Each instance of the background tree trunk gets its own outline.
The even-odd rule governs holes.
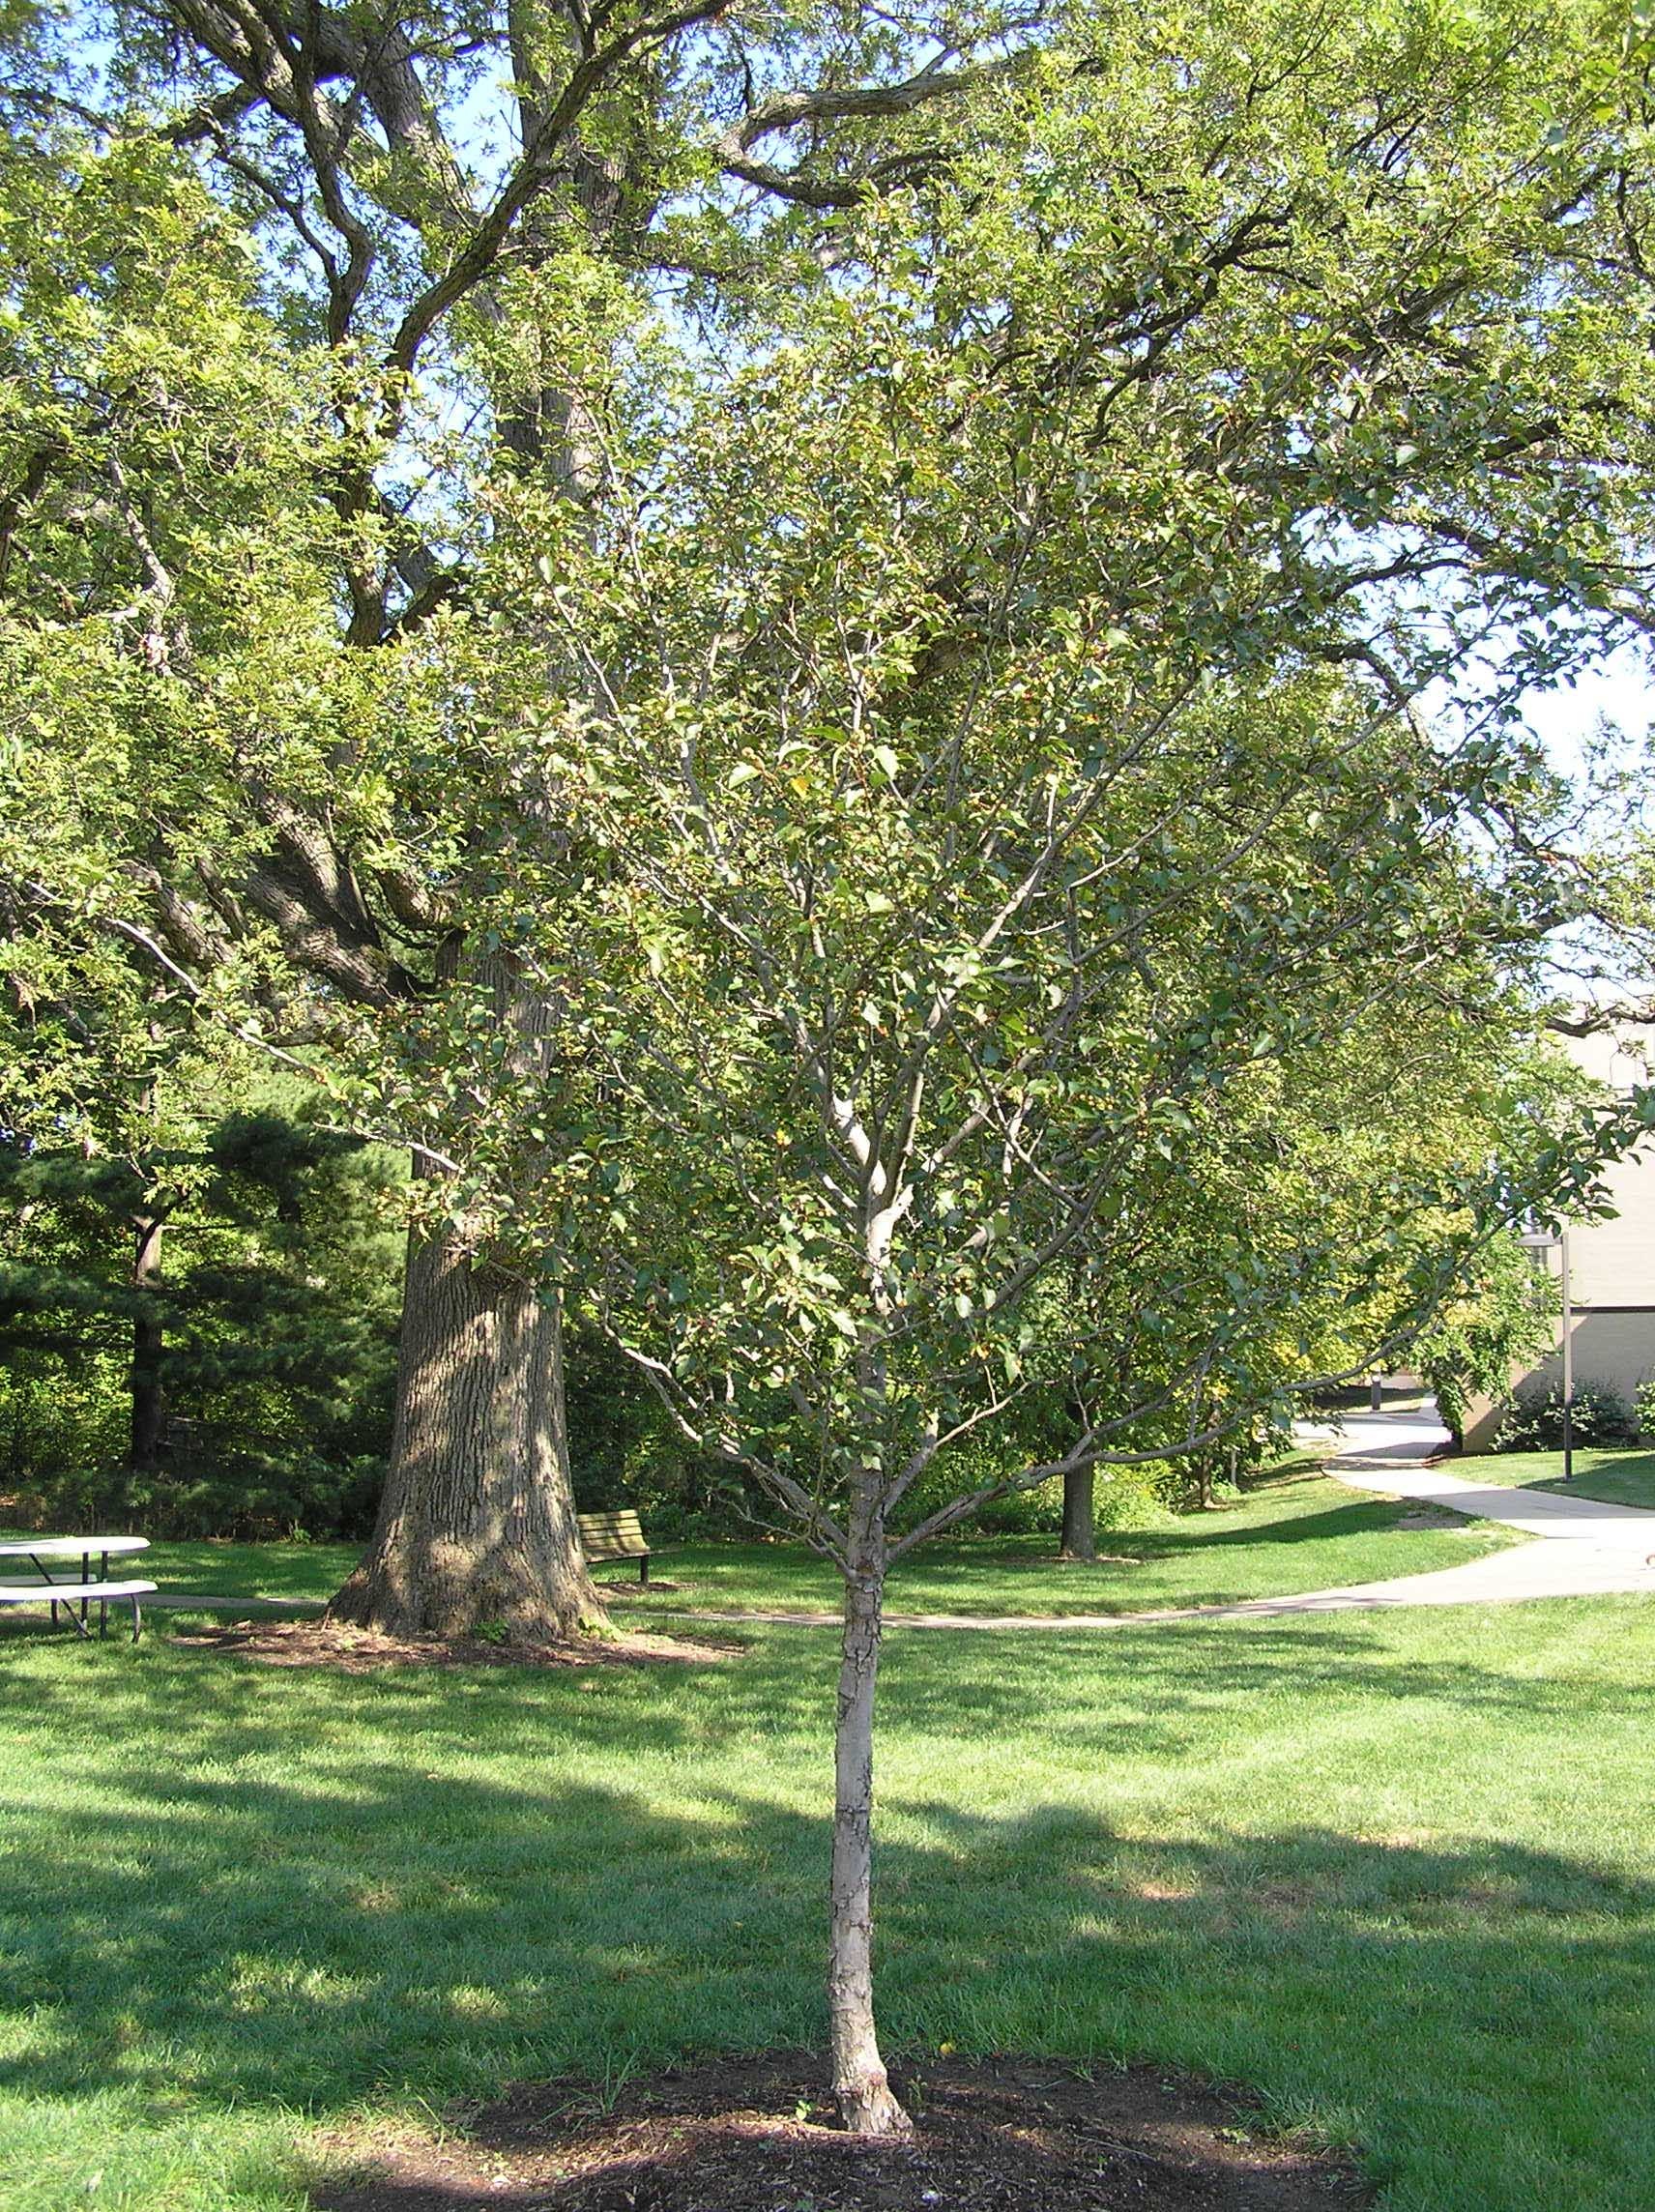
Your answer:
[[[471,1254],[452,1231],[431,1238],[411,1237],[391,1466],[373,1544],[329,1608],[329,1617],[398,1634],[462,1635],[495,1622],[525,1639],[571,1635],[605,1616],[579,1550],[565,1432],[560,1308],[529,1284]]]
[[[836,1796],[832,1849],[828,1994],[833,2087],[846,2128],[862,2136],[906,2132],[913,2125],[890,2089],[876,2039],[872,1978],[872,1801],[873,1718],[886,1565],[884,1536],[876,1522],[853,1537],[853,1555],[847,1575],[835,1741]]]
[[[164,1342],[163,1324],[155,1286],[163,1224],[160,1219],[142,1217],[136,1223],[131,1283],[138,1295],[133,1311],[130,1382],[131,1417],[129,1464],[133,1472],[154,1472],[159,1465],[164,1415],[161,1370]]]
[[[524,1639],[570,1636],[606,1618],[579,1548],[568,1462],[560,1306],[554,1298],[474,1246],[461,1222],[409,1242],[391,1460],[373,1543],[329,1608],[329,1617],[398,1634],[426,1633],[454,1638],[496,1623]],[[555,1081],[548,1059],[557,1011],[544,996],[526,990],[506,956],[474,957],[456,937],[438,955],[439,979],[469,984],[509,1037],[512,1071]]]
[[[1060,1557],[1067,1560],[1093,1561],[1096,1557],[1094,1507],[1095,1468],[1089,1465],[1066,1470],[1063,1476],[1063,1504]]]

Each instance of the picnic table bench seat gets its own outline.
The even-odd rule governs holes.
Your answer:
[[[72,1625],[83,1636],[90,1634],[86,1624],[89,1604],[98,1603],[100,1615],[99,1634],[106,1634],[106,1607],[111,1603],[131,1603],[133,1620],[133,1642],[137,1641],[141,1632],[141,1598],[156,1591],[158,1585],[148,1580],[63,1582],[43,1581],[24,1584],[0,1584],[0,1605],[50,1603],[54,1624],[60,1601]],[[74,1600],[79,1602],[80,1611],[77,1618]]]
[[[650,1551],[637,1512],[629,1509],[617,1512],[577,1515],[577,1527],[582,1550],[589,1563],[637,1558],[640,1585],[648,1585]]]

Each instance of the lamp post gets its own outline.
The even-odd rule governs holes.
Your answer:
[[[1563,1479],[1567,1483],[1573,1480],[1573,1410],[1574,1388],[1572,1346],[1573,1322],[1568,1237],[1566,1225],[1556,1236],[1538,1230],[1526,1233],[1520,1238],[1524,1248],[1543,1260],[1554,1249],[1558,1252],[1561,1298],[1562,1417]]]

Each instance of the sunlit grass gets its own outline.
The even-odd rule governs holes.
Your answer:
[[[1564,1482],[1562,1451],[1477,1455],[1451,1462],[1451,1471],[1465,1480],[1508,1486],[1517,1485],[1593,1499],[1611,1503],[1655,1510],[1655,1452],[1617,1447],[1578,1449],[1574,1454],[1573,1481]]]
[[[1655,1606],[1631,1600],[977,1637],[894,1630],[887,1641],[880,1774],[882,2001],[890,2045],[1153,2057],[1250,2082],[1274,2111],[1359,2140],[1394,2212],[1646,2212],[1655,2155]],[[577,2069],[595,2077],[690,2052],[819,2040],[831,1639],[764,1631],[746,1659],[699,1672],[399,1671],[364,1678],[272,1670],[155,1640],[88,1647],[14,1626],[0,1645],[0,2200],[21,2212],[90,2202],[161,2212],[264,2212],[300,2205],[306,2165],[336,2163],[338,2130],[415,2124],[509,2079]]]
[[[1466,1562],[1515,1540],[1510,1532],[1473,1520],[1422,1527],[1416,1505],[1362,1495],[1308,1470],[1269,1478],[1214,1511],[1162,1516],[1151,1525],[1099,1531],[1097,1563],[1059,1562],[1053,1536],[982,1539],[926,1547],[896,1563],[886,1601],[893,1612],[1058,1616],[1232,1602],[1408,1575]],[[832,1568],[798,1546],[721,1545],[673,1547],[658,1561],[658,1576],[679,1586],[653,1594],[622,1586],[613,1594],[622,1603],[740,1609],[834,1608],[839,1593]]]

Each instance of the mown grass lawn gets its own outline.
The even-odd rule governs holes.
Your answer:
[[[1438,1528],[1405,1526],[1420,1518],[1416,1506],[1358,1495],[1303,1466],[1265,1479],[1216,1511],[1158,1518],[1153,1526],[1100,1532],[1098,1564],[1059,1563],[1055,1537],[977,1538],[927,1547],[896,1566],[888,1593],[893,1611],[1057,1615],[1236,1601],[1421,1572],[1463,1562],[1517,1539],[1488,1523],[1453,1522]],[[833,1571],[800,1544],[708,1543],[663,1547],[652,1563],[653,1576],[677,1587],[638,1589],[633,1569],[612,1564],[596,1569],[624,1609],[836,1609],[839,1591]],[[309,1598],[321,1603],[339,1586],[358,1556],[359,1547],[318,1544],[232,1544],[158,1541],[145,1565],[165,1595]]]
[[[340,1586],[363,1554],[362,1543],[266,1541],[247,1543],[214,1540],[193,1541],[157,1538],[143,1562],[143,1572],[157,1582],[162,1596],[196,1595],[244,1599],[260,1597],[325,1602]]]
[[[762,1631],[746,1657],[705,1671],[400,1670],[366,1677],[271,1669],[154,1640],[86,1647],[12,1624],[0,1642],[0,2197],[12,2212],[56,2212],[82,2202],[157,2212],[275,2212],[385,2129],[434,2126],[450,2100],[572,2068],[599,2081],[685,2053],[819,2040],[832,1638],[813,1631]],[[1655,1604],[1610,1599],[1525,1607],[980,1635],[894,1630],[887,1641],[881,1773],[882,2006],[890,2046],[1151,2058],[1250,2082],[1276,2116],[1358,2141],[1393,2212],[1647,2212],[1655,2140]]]
[[[1100,1532],[1097,1564],[1059,1563],[1052,1536],[973,1540],[926,1548],[896,1564],[886,1600],[893,1611],[1062,1615],[1231,1602],[1424,1572],[1468,1560],[1513,1540],[1510,1532],[1472,1520],[1420,1528],[1418,1507],[1358,1494],[1315,1472],[1299,1472],[1266,1481],[1216,1511],[1169,1517],[1153,1526]],[[680,1585],[675,1592],[618,1591],[627,1602],[735,1608],[836,1606],[838,1589],[832,1570],[798,1546],[727,1545],[677,1547],[661,1557],[658,1574]]]
[[[1522,1486],[1582,1496],[1612,1503],[1655,1510],[1655,1452],[1617,1447],[1578,1449],[1575,1453],[1573,1483],[1564,1483],[1562,1451],[1479,1455],[1450,1462],[1450,1470],[1467,1480],[1509,1486]]]

